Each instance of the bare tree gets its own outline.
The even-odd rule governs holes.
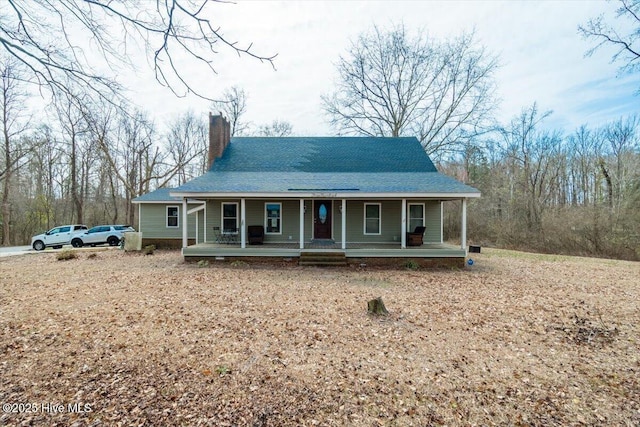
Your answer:
[[[633,163],[631,158],[634,156],[634,152],[639,148],[640,142],[640,136],[638,131],[640,128],[640,119],[636,116],[630,116],[625,119],[621,119],[605,126],[604,131],[604,140],[609,143],[611,151],[611,166],[606,165],[604,159],[600,159],[600,166],[604,173],[606,171],[609,199],[609,206],[616,206],[616,212],[620,212],[625,194],[632,185],[633,181],[633,175],[630,167]]]
[[[403,25],[386,32],[375,26],[372,32],[364,34],[353,44],[345,57],[340,57],[337,65],[339,77],[336,90],[330,95],[322,97],[323,106],[332,124],[340,133],[376,136],[417,136],[428,153],[459,149],[484,130],[485,123],[494,105],[494,85],[493,74],[497,67],[497,60],[482,47],[476,45],[473,34],[464,34],[454,39],[441,42],[422,35],[411,39]]]
[[[640,71],[640,0],[618,0],[619,6],[616,11],[616,17],[622,21],[616,28],[611,24],[606,21],[603,15],[597,17],[589,20],[586,24],[578,27],[578,31],[584,38],[596,41],[596,45],[586,52],[588,56],[592,54],[597,50],[604,46],[614,47],[615,51],[611,60],[621,62],[620,71],[631,73]]]
[[[83,149],[81,145],[84,141],[82,137],[89,129],[86,121],[85,108],[86,97],[80,95],[76,92],[70,92],[65,90],[56,93],[54,104],[56,113],[61,129],[63,138],[68,145],[67,157],[68,155],[69,180],[70,192],[75,215],[74,220],[80,223],[84,223],[84,193],[82,190],[84,178],[83,171]]]
[[[510,161],[510,165],[516,168],[511,171],[513,182],[511,201],[521,206],[526,220],[527,230],[532,231],[537,231],[541,229],[542,212],[545,207],[551,204],[552,193],[551,188],[555,186],[555,181],[560,171],[558,163],[553,160],[559,157],[562,138],[558,132],[538,130],[540,123],[551,114],[551,110],[540,114],[535,102],[531,107],[524,109],[519,116],[515,117],[507,128],[502,129],[505,145],[505,152]]]
[[[212,110],[221,113],[229,120],[231,136],[241,136],[249,129],[249,123],[242,120],[242,115],[243,117],[247,110],[247,105],[246,105],[248,96],[244,90],[237,86],[233,86],[224,91],[220,100],[213,101]]]
[[[2,206],[1,210],[2,220],[2,245],[7,246],[11,244],[11,233],[10,226],[12,221],[11,214],[10,194],[12,189],[12,177],[27,151],[24,142],[19,136],[26,130],[28,122],[24,118],[26,94],[21,86],[22,75],[23,71],[19,63],[12,58],[0,61],[0,116],[3,142],[0,148],[2,155],[0,162],[0,179],[2,183]]]
[[[272,123],[259,126],[258,133],[259,136],[270,137],[284,137],[291,136],[293,130],[293,126],[288,122],[283,120],[279,120],[275,119]]]
[[[175,185],[181,185],[190,180],[206,172],[207,160],[208,138],[208,130],[204,121],[200,120],[192,111],[188,111],[173,120],[169,125],[169,129],[166,139],[166,150],[168,154],[168,159],[173,165],[180,166],[177,171],[175,177]]]
[[[150,183],[156,177],[158,169],[163,157],[159,147],[153,143],[156,138],[155,126],[143,112],[135,111],[130,114],[122,114],[118,116],[113,135],[96,139],[99,147],[111,168],[111,172],[115,175],[124,188],[125,216],[127,223],[133,224],[135,213],[130,200],[150,190]],[[99,123],[99,116],[93,120]]]
[[[134,70],[134,62],[129,58],[138,46],[144,46],[148,61],[152,66],[157,81],[179,97],[191,93],[210,100],[207,94],[198,90],[193,76],[201,76],[194,69],[201,69],[212,75],[216,73],[214,57],[223,49],[272,64],[276,55],[266,56],[253,53],[253,44],[241,45],[224,35],[221,29],[210,20],[213,2],[201,0],[157,0],[153,3],[143,0],[120,2],[105,0],[6,0],[0,10],[0,49],[12,56],[25,65],[39,84],[60,91],[67,91],[70,86],[80,86],[93,95],[109,100],[123,88],[116,83],[115,77],[123,66]],[[110,75],[97,70],[111,70]],[[135,61],[137,65],[145,61]]]

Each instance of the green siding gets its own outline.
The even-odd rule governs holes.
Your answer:
[[[441,243],[441,201],[424,201],[425,205],[425,226],[426,228],[423,240],[426,243]]]
[[[352,242],[363,242],[367,243],[382,242],[401,242],[401,200],[384,200],[382,201],[347,201],[347,241]],[[381,235],[364,235],[364,209],[365,203],[381,203]]]
[[[347,219],[346,226],[348,242],[359,243],[388,243],[401,241],[401,200],[368,201],[364,200],[347,200]],[[265,243],[299,242],[299,200],[246,199],[245,226],[254,225],[265,225],[265,202],[282,203],[281,221],[282,234],[265,234]],[[182,238],[182,206],[174,204],[140,204],[141,222],[140,227],[144,237],[151,238]],[[195,238],[195,218],[198,214],[198,242],[203,241],[206,226],[206,239],[209,243],[214,241],[213,227],[221,227],[221,203],[238,203],[238,217],[240,221],[240,199],[207,200],[206,214],[203,210],[188,216],[189,238]],[[407,203],[419,203],[425,205],[425,230],[424,243],[441,243],[441,202],[437,200],[412,200]],[[364,207],[365,203],[381,203],[381,235],[364,235]],[[332,238],[337,242],[341,241],[341,200],[334,200],[332,206]],[[306,242],[313,238],[313,200],[306,198],[304,217],[305,225],[304,236]],[[179,228],[166,228],[166,206],[179,206]],[[190,204],[189,209],[199,206]]]
[[[183,218],[182,205],[173,203],[165,204],[143,204],[140,204],[140,230],[143,234],[143,238],[182,238],[182,224]],[[166,227],[167,206],[178,206],[178,227]],[[199,225],[204,222],[203,212],[198,212],[190,215],[187,221],[188,229],[188,238],[196,238],[195,225],[195,215],[200,214],[198,221]],[[189,204],[188,209],[199,206],[195,204]],[[199,233],[205,231],[203,226],[199,229]],[[198,240],[202,241],[203,235],[199,234]]]

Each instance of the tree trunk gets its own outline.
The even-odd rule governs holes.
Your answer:
[[[389,313],[384,304],[380,296],[378,298],[368,301],[368,312],[369,314],[380,315],[388,315]]]
[[[10,226],[11,218],[10,219],[11,207],[9,201],[10,182],[12,175],[11,148],[9,138],[9,134],[7,130],[7,123],[8,119],[5,114],[3,118],[4,124],[3,128],[5,151],[5,165],[6,169],[3,181],[2,200],[2,246],[10,246],[11,244]]]

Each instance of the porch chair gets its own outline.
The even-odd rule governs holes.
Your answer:
[[[229,244],[234,244],[238,243],[238,239],[239,229],[234,227],[234,228],[223,229],[223,242]]]
[[[223,236],[221,232],[221,228],[216,226],[213,228],[214,239],[215,243],[223,243]]]
[[[423,245],[423,237],[426,227],[422,226],[416,226],[413,232],[408,232],[407,235],[407,243],[406,241],[407,246],[419,246]]]
[[[250,245],[257,244],[263,244],[264,238],[264,227],[260,225],[255,225],[253,226],[248,226],[248,239]]]

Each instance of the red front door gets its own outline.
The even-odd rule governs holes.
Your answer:
[[[332,202],[329,200],[316,200],[314,203],[314,239],[332,239],[332,227],[331,223],[332,219]]]

